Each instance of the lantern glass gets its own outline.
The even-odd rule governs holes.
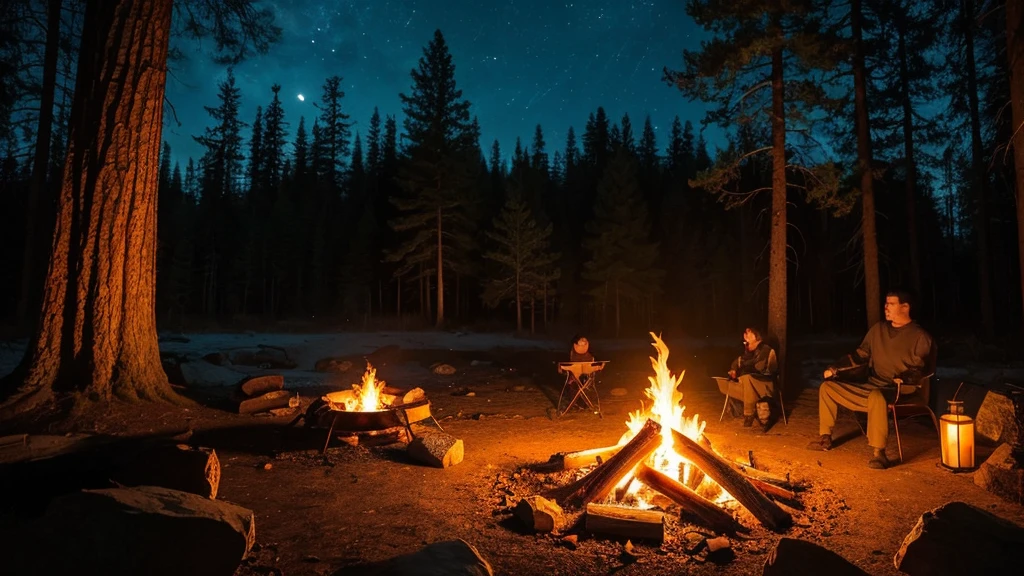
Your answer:
[[[974,423],[972,418],[963,414],[963,402],[952,400],[949,404],[949,413],[942,416],[940,420],[941,453],[943,465],[954,470],[974,469]]]

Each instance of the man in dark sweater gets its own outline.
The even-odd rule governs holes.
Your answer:
[[[913,393],[921,378],[934,368],[926,365],[930,356],[933,344],[931,336],[911,318],[911,304],[909,294],[901,289],[888,292],[885,301],[885,320],[871,327],[856,351],[847,357],[846,367],[830,366],[824,371],[824,380],[819,389],[819,426],[820,438],[807,446],[812,450],[830,450],[832,443],[832,431],[836,420],[837,410],[840,405],[854,411],[867,413],[867,438],[874,452],[868,466],[879,470],[888,467],[889,463],[885,452],[888,436],[887,406],[895,397],[897,389],[903,394]],[[867,367],[866,381],[856,382],[833,379],[860,367]]]

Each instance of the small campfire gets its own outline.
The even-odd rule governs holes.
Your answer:
[[[352,384],[351,389],[328,393],[312,403],[306,413],[307,426],[328,428],[328,437],[324,447],[325,452],[333,436],[338,435],[351,444],[358,444],[360,437],[364,439],[373,438],[387,442],[408,442],[414,439],[410,424],[432,418],[430,403],[422,389],[404,390],[387,386],[386,382],[376,377],[376,369],[368,362],[360,383]]]
[[[560,512],[558,504],[584,510],[586,531],[635,538],[662,540],[664,535],[664,511],[674,505],[698,524],[724,535],[750,531],[728,509],[742,506],[767,529],[780,532],[791,527],[792,517],[775,500],[799,507],[788,481],[727,459],[717,453],[703,434],[705,425],[696,414],[686,418],[679,386],[684,374],[674,376],[667,367],[669,349],[661,338],[651,332],[657,354],[651,361],[654,372],[641,409],[630,413],[626,424],[627,430],[615,446],[555,455],[549,463],[566,470],[598,465],[575,481],[548,491],[544,496],[555,499],[555,505],[539,497],[526,498],[517,508],[516,513],[527,522],[556,510]]]

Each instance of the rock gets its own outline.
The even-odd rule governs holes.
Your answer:
[[[801,576],[807,574],[827,574],[831,576],[867,576],[867,573],[834,552],[811,542],[798,539],[783,537],[769,554],[764,564],[762,574],[766,576]]]
[[[514,513],[528,529],[537,532],[552,532],[562,522],[562,510],[555,502],[539,496],[531,496],[521,500],[515,508]]]
[[[235,385],[245,374],[227,367],[212,364],[205,362],[184,362],[179,365],[181,375],[186,385],[190,387],[218,387]]]
[[[463,441],[445,433],[432,433],[427,435],[417,437],[410,443],[407,449],[408,455],[415,460],[434,467],[445,468],[458,464],[464,459],[464,448]]]
[[[459,539],[433,543],[418,551],[371,564],[343,568],[334,573],[334,576],[356,576],[360,575],[389,576],[493,576],[491,565],[479,554],[476,548],[464,540]]]
[[[452,366],[448,364],[441,363],[436,365],[432,369],[433,373],[439,375],[452,375],[456,373],[456,369]]]
[[[1011,502],[1018,504],[1024,504],[1024,468],[1021,463],[1016,460],[1012,453],[1012,447],[1008,444],[1001,444],[978,469],[973,476],[976,485]]]
[[[209,576],[231,576],[256,541],[253,511],[235,505],[161,487],[145,487],[87,490],[59,497],[51,502],[45,514],[0,543],[0,552],[4,559],[4,573],[10,575],[103,574],[107,576],[127,575],[179,576],[183,574]]]
[[[316,361],[315,366],[315,370],[318,372],[334,372],[341,373],[346,372],[352,368],[353,364],[351,361],[338,358],[327,357]]]
[[[267,375],[263,376],[255,376],[249,377],[240,382],[241,391],[249,398],[260,396],[269,392],[281,390],[283,389],[284,380],[282,375]]]
[[[227,355],[221,352],[210,353],[203,356],[203,360],[211,364],[219,366],[228,365],[231,363]]]
[[[731,544],[727,536],[720,536],[713,538],[707,539],[707,545],[710,553],[715,553],[722,550],[731,548]]]
[[[913,576],[968,574],[1003,575],[1020,574],[1024,559],[1024,528],[971,505],[961,502],[951,502],[923,514],[914,527],[904,540],[894,559],[894,563],[897,569]]]
[[[622,397],[627,395],[627,389],[621,387],[611,388],[610,393],[611,395],[617,397]]]
[[[275,348],[261,346],[255,349],[247,349],[235,351],[230,357],[232,363],[241,365],[265,367],[277,369],[293,369],[298,365],[288,357],[287,353],[283,350]]]
[[[997,445],[1002,442],[1010,442],[1017,438],[1018,430],[1013,403],[1007,396],[988,390],[975,419],[975,433],[979,440],[987,442],[993,445]]]

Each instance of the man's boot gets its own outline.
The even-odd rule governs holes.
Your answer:
[[[890,465],[890,461],[888,460],[884,449],[873,448],[873,458],[869,461],[868,466],[873,469],[885,469]]]
[[[832,447],[832,439],[830,434],[822,434],[819,439],[808,444],[806,448],[809,450],[820,451],[829,451]]]

